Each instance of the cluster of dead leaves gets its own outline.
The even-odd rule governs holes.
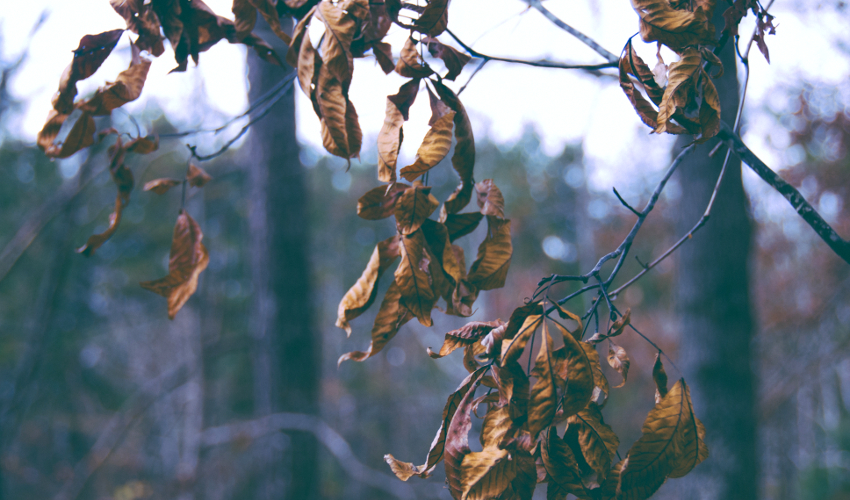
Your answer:
[[[553,303],[547,311],[543,303],[533,302],[514,310],[509,321],[475,322],[448,333],[439,353],[429,352],[435,358],[464,347],[464,363],[470,374],[449,397],[443,411],[441,423],[424,464],[419,466],[384,456],[394,473],[404,482],[413,476],[428,477],[440,461],[444,462],[449,489],[454,499],[530,499],[538,483],[547,483],[547,499],[566,499],[570,494],[582,499],[647,499],[669,478],[682,477],[708,456],[702,423],[695,417],[687,385],[681,379],[670,390],[660,357],[656,359],[652,374],[656,382],[656,404],[643,423],[643,434],[622,460],[618,460],[619,439],[601,415],[610,389],[594,345],[621,334],[629,320],[628,313],[611,327],[608,333],[583,341],[581,318]],[[486,405],[480,436],[482,451],[472,451],[468,443],[473,413],[477,416],[482,405]],[[533,340],[538,330],[542,332],[533,367],[527,374],[518,361],[523,352],[534,355]],[[609,350],[609,363],[626,375],[621,366],[629,361],[623,349],[615,346]],[[559,318],[576,324],[572,330],[548,314],[556,312]],[[476,398],[476,388],[482,384],[490,390]],[[566,429],[561,436],[556,427],[565,421]],[[552,338],[550,327],[560,334]]]
[[[296,69],[301,88],[311,101],[315,112],[321,122],[323,145],[331,154],[347,159],[358,157],[362,143],[362,135],[356,110],[349,98],[349,89],[352,81],[355,58],[365,57],[369,49],[385,73],[395,72],[412,80],[403,86],[398,95],[390,96],[387,111],[387,121],[379,139],[379,147],[384,170],[379,176],[380,180],[391,183],[394,179],[394,163],[401,140],[401,124],[408,118],[407,110],[418,92],[420,80],[436,73],[423,59],[417,49],[418,44],[425,44],[432,56],[443,61],[447,69],[446,78],[452,80],[458,76],[470,57],[434,38],[445,30],[447,23],[447,1],[431,1],[426,6],[416,9],[418,17],[411,26],[399,21],[399,12],[410,5],[397,2],[370,2],[366,0],[348,0],[337,2],[326,0],[318,3],[300,20],[294,31],[286,61]],[[395,62],[391,45],[383,41],[393,22],[419,33],[419,41],[410,36],[400,51],[399,61]],[[317,48],[310,38],[308,29],[314,19],[322,23],[325,31]],[[418,176],[411,171],[412,178]]]
[[[678,1],[674,0],[632,0],[632,5],[639,16],[640,34],[644,42],[656,42],[658,46],[657,64],[652,71],[636,53],[630,39],[626,45],[619,61],[619,77],[621,87],[644,123],[653,129],[653,133],[690,134],[697,137],[697,142],[703,142],[718,134],[720,127],[720,100],[712,79],[722,75],[723,65],[710,47],[716,46],[715,31],[711,18],[715,8],[715,0]],[[754,0],[736,0],[724,13],[725,22],[724,35],[737,37],[739,23],[749,9],[758,16],[758,28],[754,40],[769,62],[769,57],[764,38],[765,33],[774,34],[773,18]],[[667,65],[663,61],[660,50],[663,44],[680,56],[678,60]],[[717,70],[710,75],[712,65]]]

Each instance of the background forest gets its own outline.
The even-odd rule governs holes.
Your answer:
[[[48,498],[137,499],[324,498],[329,499],[450,498],[440,466],[430,480],[397,481],[383,460],[386,453],[418,463],[431,442],[445,398],[467,374],[459,354],[433,361],[425,350],[441,346],[444,334],[472,320],[505,319],[550,274],[581,274],[620,242],[635,221],[610,190],[614,186],[627,200],[647,200],[669,158],[674,142],[646,134],[614,79],[586,74],[541,84],[580,100],[582,89],[601,87],[591,106],[557,131],[556,118],[524,97],[516,97],[522,116],[483,110],[512,107],[501,92],[532,86],[537,76],[563,70],[515,67],[490,61],[464,93],[477,134],[476,179],[495,179],[505,197],[505,211],[512,220],[513,260],[505,288],[483,293],[470,320],[436,314],[432,329],[409,322],[388,347],[368,362],[336,364],[341,354],[366,347],[374,309],[355,321],[351,338],[334,325],[339,300],[359,276],[376,243],[394,234],[393,220],[365,221],[354,214],[359,196],[375,186],[375,134],[381,122],[366,126],[362,157],[350,163],[327,155],[303,129],[316,136],[317,123],[296,91],[288,91],[265,118],[223,155],[203,165],[214,179],[202,189],[189,189],[185,205],[202,227],[210,261],[196,293],[173,321],[166,318],[164,300],[136,285],[168,272],[168,247],[180,199],[135,190],[118,232],[90,258],[72,252],[105,226],[113,202],[106,147],[98,144],[65,160],[49,161],[36,146],[28,122],[42,85],[53,93],[59,72],[38,73],[40,38],[60,10],[49,5],[43,25],[4,6],[0,26],[0,421],[0,499]],[[747,214],[753,232],[747,255],[752,327],[749,361],[755,376],[757,463],[743,465],[762,499],[850,499],[850,267],[828,249],[782,199],[745,170]],[[850,235],[850,94],[847,34],[834,26],[846,26],[850,16],[843,3],[809,2],[774,6],[780,30],[770,38],[772,67],[806,59],[798,25],[829,18],[811,50],[840,57],[822,81],[809,69],[770,80],[754,75],[767,64],[753,62],[753,96],[744,113],[746,139],[844,235]],[[198,97],[177,111],[167,92],[154,86],[128,114],[114,113],[114,127],[158,134],[162,140],[156,153],[127,159],[139,185],[156,177],[181,176],[186,167],[186,139],[168,134],[218,126],[264,95],[285,73],[240,50],[228,48],[246,64],[233,104],[214,106],[216,88],[191,66],[179,84]],[[680,342],[690,331],[682,327],[682,277],[700,266],[675,254],[618,297],[620,309],[631,308],[633,321],[690,376],[688,364],[678,362]],[[632,360],[626,387],[611,391],[607,423],[618,430],[624,450],[640,436],[639,422],[652,407],[654,349],[636,335],[623,335],[620,342]],[[691,192],[675,176],[636,241],[625,277],[668,248],[697,220],[685,207]],[[502,50],[486,32],[519,38],[526,15],[521,5],[478,28],[482,51]],[[429,173],[434,195],[443,200],[457,185],[453,172],[445,166]],[[721,256],[728,243],[704,231],[685,244]],[[520,42],[514,50],[528,57],[563,57],[560,37],[539,54]],[[682,498],[687,478],[670,481],[655,497]],[[190,141],[204,150],[216,150],[227,138],[217,134]],[[581,5],[592,13],[584,30],[592,33],[610,13]],[[741,270],[720,266],[707,270],[720,280],[740,278]],[[487,231],[481,225],[463,246],[469,257]],[[267,323],[269,295],[276,296],[278,323]],[[94,4],[119,28],[121,21],[104,1]],[[70,24],[62,27],[72,41],[89,32]],[[587,117],[599,112],[611,117],[611,130]],[[465,83],[479,63],[472,62],[457,80]],[[208,2],[222,15],[230,15],[228,3]],[[627,2],[619,2],[619,17],[633,15]],[[708,305],[722,298],[704,293],[697,300]],[[710,435],[712,418],[697,406]],[[65,57],[76,42],[54,49]],[[604,366],[612,383],[621,376]]]

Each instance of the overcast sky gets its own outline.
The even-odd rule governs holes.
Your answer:
[[[605,190],[625,177],[650,176],[666,165],[672,137],[651,135],[639,121],[614,79],[599,79],[574,70],[543,69],[491,62],[476,76],[462,96],[477,134],[500,142],[517,140],[529,125],[538,131],[546,154],[557,155],[566,144],[582,142],[594,189]],[[846,38],[847,16],[826,8],[815,8],[803,13],[787,9],[801,9],[798,2],[778,1],[771,11],[777,13],[778,34],[768,38],[772,62],[769,66],[753,49],[747,111],[750,125],[745,139],[767,163],[780,170],[788,161],[782,147],[788,136],[775,127],[773,113],[792,112],[796,103],[776,89],[798,88],[807,80],[836,85],[842,95],[847,95],[848,59],[835,42]],[[123,21],[110,7],[107,0],[29,0],[25,2],[0,1],[0,29],[3,57],[8,60],[28,49],[29,59],[11,85],[12,93],[26,102],[23,113],[13,121],[12,131],[33,142],[47,114],[61,74],[81,36],[124,27]],[[184,73],[166,74],[176,65],[170,48],[153,64],[141,99],[124,107],[128,112],[151,119],[160,109],[181,129],[215,125],[246,109],[245,47],[222,42],[200,56],[200,65]],[[482,53],[528,59],[546,58],[572,63],[599,63],[601,57],[518,0],[455,0],[450,7],[450,25],[457,35]],[[637,17],[627,0],[607,2],[549,0],[545,5],[563,19],[617,55],[627,39],[637,31]],[[396,92],[403,78],[381,73],[372,57],[357,61],[351,93],[368,144],[372,144],[383,122],[385,96]],[[427,127],[428,99],[418,99],[405,126],[405,141],[400,162],[411,161]],[[125,68],[130,60],[127,35],[97,73],[79,85],[81,95],[86,95]],[[299,138],[321,149],[319,122],[300,90],[297,97]],[[218,14],[232,18],[229,0],[206,0]],[[42,12],[48,12],[49,18],[30,41],[27,35]],[[395,27],[390,36],[397,53],[407,32]],[[652,66],[654,62],[654,46],[639,43],[641,52]],[[473,60],[459,77],[455,90],[466,82],[477,61]],[[741,33],[752,33],[752,15],[742,23]]]

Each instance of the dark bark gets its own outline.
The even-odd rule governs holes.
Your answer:
[[[308,254],[307,196],[305,173],[300,163],[295,132],[294,92],[290,90],[268,115],[253,126],[245,148],[250,180],[250,249],[254,296],[251,333],[255,340],[253,356],[254,370],[255,413],[260,416],[276,412],[318,413],[320,337],[313,331]],[[293,432],[282,456],[278,456],[266,479],[261,475],[258,498],[318,499],[317,444],[312,434]],[[249,52],[248,59],[250,88],[249,99],[253,102],[280,81],[291,69],[270,65]],[[269,30],[259,30],[260,35],[272,44],[283,59],[286,48]],[[284,484],[283,494],[278,486]]]
[[[673,482],[680,498],[724,499],[729,498],[748,500],[757,498],[758,457],[756,451],[756,423],[753,357],[751,350],[753,323],[750,304],[748,270],[752,230],[742,183],[740,161],[732,154],[708,223],[678,251],[677,306],[681,333],[679,363],[691,388],[695,410],[706,426],[710,457],[687,477]],[[695,150],[678,171],[682,195],[676,232],[685,234],[703,214],[726,155],[725,147],[709,159],[708,154],[717,141],[710,141]],[[733,45],[730,40],[720,55],[725,69],[724,76],[715,81],[721,99],[722,119],[731,125],[735,121],[738,99],[738,85]],[[693,139],[688,135],[677,140],[674,155]]]

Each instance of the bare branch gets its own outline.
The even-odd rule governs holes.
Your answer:
[[[604,57],[610,64],[617,65],[619,61],[618,56],[602,47],[596,42],[576,29],[567,24],[543,6],[540,0],[525,0],[529,5],[537,10],[558,27],[572,35],[586,45]]]
[[[755,155],[744,143],[738,134],[734,133],[728,125],[722,123],[718,137],[727,142],[732,151],[769,185],[786,198],[793,208],[834,252],[846,262],[850,264],[850,243],[839,236],[836,232],[821,216],[807,200],[800,194],[798,190],[786,182]]]
[[[488,60],[527,65],[537,67],[564,69],[575,69],[584,70],[597,76],[612,76],[598,71],[606,68],[614,68],[618,65],[617,61],[591,65],[581,65],[560,63],[547,60],[530,61],[508,58],[487,55],[479,52],[472,48],[457,37],[452,31],[447,29],[446,32],[473,57],[480,58]]]
[[[398,498],[407,499],[416,498],[411,486],[400,482],[394,477],[370,468],[359,462],[350,446],[342,436],[314,415],[281,412],[252,420],[205,429],[202,436],[202,443],[206,446],[214,446],[228,443],[238,438],[258,439],[265,435],[282,430],[294,430],[312,433],[331,453],[349,476],[374,488],[382,490]]]

